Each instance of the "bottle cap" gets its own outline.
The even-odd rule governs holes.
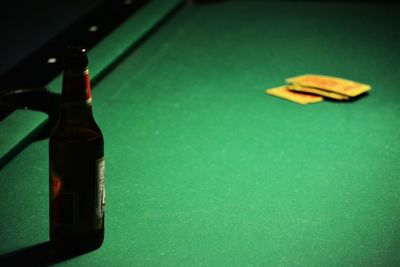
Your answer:
[[[82,72],[86,70],[88,66],[88,60],[86,52],[86,50],[82,48],[78,47],[69,47],[65,50],[64,59],[64,70],[70,72]]]

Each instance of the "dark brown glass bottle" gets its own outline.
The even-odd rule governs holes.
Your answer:
[[[95,121],[92,112],[92,104],[87,55],[83,49],[77,48],[68,48],[65,53],[62,95],[62,100],[58,122],[52,132],[49,142],[49,177],[50,197],[49,201],[50,241],[55,245],[63,249],[75,251],[93,250],[101,246],[104,236],[104,218],[105,196],[104,169],[104,142],[102,133]]]

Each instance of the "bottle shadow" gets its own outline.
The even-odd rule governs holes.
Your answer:
[[[0,256],[0,266],[24,266],[28,264],[30,266],[47,266],[59,263],[68,259],[84,254],[89,251],[62,251],[58,250],[48,241],[25,248],[1,255]]]

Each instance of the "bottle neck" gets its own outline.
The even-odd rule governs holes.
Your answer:
[[[60,119],[60,123],[68,127],[86,127],[92,124],[93,118],[92,107],[91,103],[82,102],[80,103],[61,103]]]
[[[89,125],[93,119],[92,108],[92,103],[90,83],[89,73],[87,67],[84,70],[80,72],[68,70],[68,69],[64,71],[62,91],[62,97],[60,115],[60,123],[66,124],[70,127],[76,126],[77,127],[83,127]]]
[[[88,68],[85,68],[82,72],[70,70],[66,69],[64,72],[62,90],[62,104],[89,102],[91,103],[91,95],[90,80]]]

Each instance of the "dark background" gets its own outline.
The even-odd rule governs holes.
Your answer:
[[[0,34],[2,42],[0,42],[0,76],[10,68],[16,65],[27,56],[45,44],[76,21],[80,19],[88,13],[107,0],[64,0],[60,1],[46,0],[35,1],[27,0],[22,0],[18,1],[2,1],[0,9],[2,10],[0,18]]]

